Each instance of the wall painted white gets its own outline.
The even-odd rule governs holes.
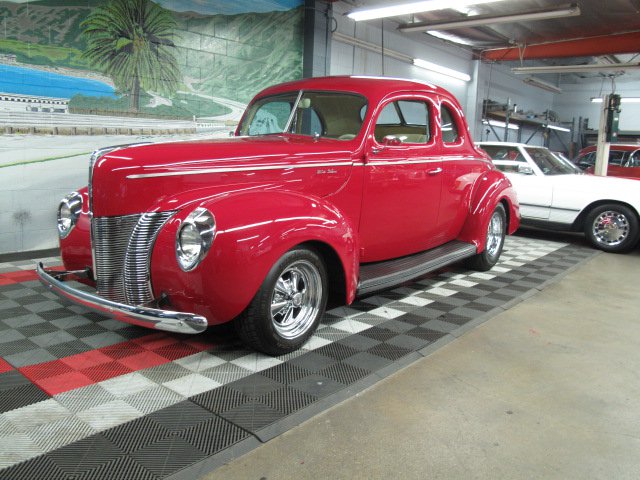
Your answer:
[[[384,48],[395,51],[413,58],[419,58],[474,76],[472,56],[469,51],[446,44],[442,41],[419,33],[408,35],[397,32],[397,23],[389,19],[360,22],[355,22],[345,15],[352,8],[342,2],[337,2],[334,6],[334,15],[337,25],[336,32],[380,46],[384,40]],[[386,56],[383,59],[380,52],[372,52],[359,47],[354,47],[333,39],[331,46],[331,75],[366,75],[396,77],[415,79],[434,83],[450,91],[460,102],[465,110],[469,91],[469,85],[474,85],[474,81],[466,82],[444,75],[417,67],[409,63]]]
[[[495,134],[487,127],[481,125],[482,104],[483,100],[488,99],[503,104],[509,103],[517,108],[518,114],[541,114],[547,110],[554,110],[555,97],[559,95],[527,84],[522,81],[522,77],[511,73],[510,68],[500,64],[480,62],[477,97],[478,111],[473,129],[475,140],[484,140],[497,141]],[[525,127],[519,132],[513,130],[509,131],[508,141],[525,141],[529,139],[529,143],[533,145],[544,145],[544,138],[542,132],[535,133],[536,129],[532,127]],[[494,127],[499,136],[503,139],[504,129]]]
[[[530,110],[537,113],[553,108],[554,94],[525,84],[505,67],[483,63],[473,59],[472,52],[421,33],[405,34],[397,32],[398,24],[391,19],[355,22],[346,16],[351,7],[343,2],[336,2],[334,6],[334,17],[336,21],[336,31],[341,34],[380,46],[384,43],[385,49],[396,51],[413,58],[420,58],[468,74],[472,77],[470,82],[460,81],[447,76],[416,67],[407,62],[387,56],[383,58],[381,53],[346,44],[334,38],[331,45],[332,51],[330,73],[334,75],[379,75],[416,79],[434,83],[450,91],[460,102],[467,118],[472,135],[477,140],[497,140],[492,132],[487,133],[481,122],[483,98],[488,98],[505,104],[509,99],[518,106],[519,110]],[[536,135],[530,142],[542,145],[544,141],[541,135]],[[517,132],[510,131],[509,141],[517,141]],[[529,138],[532,130],[522,132],[523,140]],[[497,134],[502,138],[503,130],[495,127]]]
[[[386,56],[358,47],[354,47],[333,39],[330,71],[331,75],[381,75],[417,79],[434,83],[445,88],[457,97],[464,109],[472,136],[476,140],[496,140],[504,138],[504,128],[494,127],[495,133],[482,123],[482,106],[484,98],[505,104],[517,105],[517,111],[540,115],[547,110],[557,112],[560,122],[574,122],[577,130],[579,117],[587,118],[590,128],[598,128],[600,105],[590,103],[590,97],[612,92],[609,79],[603,84],[600,79],[578,83],[562,83],[562,76],[557,76],[559,83],[543,79],[550,83],[555,83],[562,89],[563,93],[554,93],[527,84],[522,81],[525,76],[513,74],[509,66],[480,62],[469,51],[421,33],[401,34],[396,29],[398,24],[391,19],[355,22],[345,15],[353,8],[344,2],[335,2],[334,9],[336,32],[380,46],[384,40],[384,47],[412,57],[421,58],[469,74],[473,79],[469,82],[464,82],[416,67],[406,62]],[[640,73],[635,72],[616,79],[616,92],[624,96],[640,97]],[[620,130],[640,131],[640,104],[624,104],[620,120]],[[507,140],[512,141],[527,141],[533,145],[544,145],[546,140],[543,132],[532,127],[524,127],[521,131],[509,130]],[[548,139],[551,149],[568,150],[572,141],[577,140],[577,135],[561,132],[552,132]]]
[[[609,78],[595,78],[590,81],[583,80],[580,84],[571,83],[561,84],[561,88],[565,91],[557,97],[554,109],[559,112],[570,112],[576,118],[581,117],[589,119],[589,128],[597,129],[599,124],[600,112],[602,108],[602,104],[591,103],[590,98],[595,97],[601,97],[605,94],[616,93],[624,97],[640,97],[640,74],[630,72],[617,78],[614,85]],[[618,130],[625,131],[640,131],[640,103],[622,103]]]

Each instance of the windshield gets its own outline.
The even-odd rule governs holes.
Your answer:
[[[285,133],[291,133],[319,137],[326,137],[341,140],[350,140],[356,137],[361,128],[367,106],[367,100],[362,96],[356,94],[339,92],[305,91],[301,93],[296,91],[262,98],[251,104],[240,126],[239,134],[252,136]]]
[[[525,147],[526,151],[541,171],[546,175],[557,175],[582,173],[581,170],[570,162],[562,159],[555,155],[549,150],[542,148]]]

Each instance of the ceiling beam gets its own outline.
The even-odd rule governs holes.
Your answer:
[[[596,56],[613,54],[636,53],[640,52],[640,31],[598,36],[538,44],[528,45],[522,48],[514,47],[484,50],[481,55],[484,60],[506,61],[532,59],[577,57],[586,56]]]
[[[527,21],[532,21],[574,16],[579,16],[581,12],[579,6],[567,4],[558,8],[550,9],[540,9],[524,11],[517,13],[498,15],[481,15],[469,16],[458,20],[442,22],[414,22],[401,24],[397,29],[404,33],[447,30],[503,23],[509,23]]]
[[[593,64],[571,65],[538,66],[522,67],[515,67],[510,70],[516,74],[545,74],[578,73],[601,72],[615,72],[640,69],[640,62],[633,63],[607,64]]]

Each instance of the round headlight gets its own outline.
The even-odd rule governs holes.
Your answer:
[[[207,209],[200,207],[195,210],[184,220],[177,233],[176,240],[176,256],[180,266],[183,271],[189,271],[194,269],[204,259],[212,244],[216,231],[216,226],[214,217]]]
[[[58,208],[57,219],[57,226],[59,235],[61,239],[67,237],[77,222],[77,221],[82,210],[82,197],[78,192],[73,192],[62,199]]]

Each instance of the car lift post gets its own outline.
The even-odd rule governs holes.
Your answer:
[[[596,160],[594,168],[594,175],[606,176],[607,172],[609,156],[610,143],[616,141],[618,133],[618,127],[620,111],[620,96],[615,94],[608,94],[604,96],[602,104],[603,108],[601,112],[597,143]]]

